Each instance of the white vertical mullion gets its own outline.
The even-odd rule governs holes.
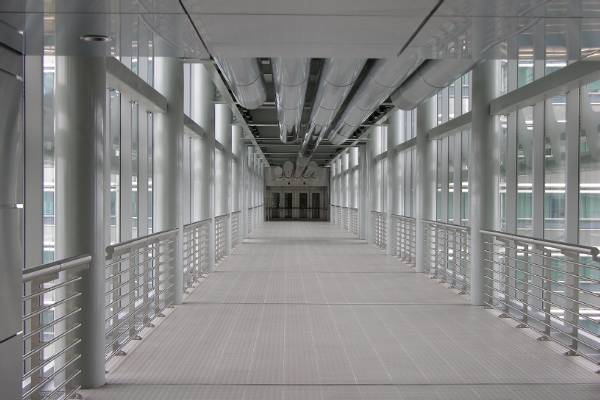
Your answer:
[[[131,99],[121,92],[121,132],[120,161],[121,165],[120,178],[121,191],[120,202],[120,241],[123,242],[132,238],[132,186],[131,182],[132,176],[132,162],[131,155],[132,151],[131,130],[131,107],[132,109]]]
[[[534,106],[533,115],[534,128],[533,135],[533,169],[532,174],[533,188],[532,186],[533,194],[532,227],[532,236],[538,238],[544,238],[544,190],[545,176],[544,172],[545,150],[545,131],[544,127],[545,117],[545,104],[542,100]]]
[[[579,163],[580,139],[580,121],[579,117],[580,109],[580,89],[576,88],[567,93],[566,130],[566,169],[565,174],[566,178],[565,221],[566,228],[565,237],[565,241],[569,243],[579,243],[579,213],[580,167]]]
[[[506,232],[515,234],[517,230],[517,216],[516,212],[517,206],[517,153],[518,149],[517,132],[517,112],[513,110],[507,117],[507,138],[506,161],[506,195],[505,199],[506,205]]]
[[[462,158],[461,160],[462,152],[462,131],[457,131],[459,132],[454,133],[450,140],[454,140],[454,152],[453,156],[454,170],[455,171],[453,179],[454,179],[453,208],[454,224],[458,225],[462,225],[461,216],[461,190]]]
[[[442,160],[441,166],[442,170],[441,176],[441,180],[442,194],[441,199],[442,205],[441,209],[442,213],[441,217],[441,221],[446,222],[448,221],[448,203],[450,194],[449,193],[449,175],[448,171],[449,165],[449,139],[451,139],[447,136],[442,139],[441,162]]]
[[[138,238],[146,235],[148,231],[148,130],[148,118],[146,110],[140,107],[138,110],[139,114],[138,121],[138,185]]]

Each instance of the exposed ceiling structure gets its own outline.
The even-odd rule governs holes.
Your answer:
[[[53,46],[62,54],[127,55],[140,33],[140,21],[159,35],[164,43],[156,43],[154,56],[178,56],[190,62],[215,62],[226,79],[244,117],[268,161],[275,166],[289,160],[302,166],[312,160],[323,166],[347,146],[356,142],[368,127],[382,118],[394,105],[409,108],[461,74],[481,58],[508,57],[497,44],[541,21],[571,20],[582,42],[600,31],[600,0],[397,0],[93,0],[83,1],[61,0],[3,0],[0,4],[0,20],[29,31],[38,23],[46,35],[54,30]],[[111,43],[90,45],[78,39],[90,33],[107,35],[112,39]],[[31,54],[41,54],[45,44],[42,35],[32,35],[27,48]]]

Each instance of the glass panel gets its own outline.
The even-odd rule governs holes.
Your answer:
[[[448,118],[451,119],[455,118],[455,85],[453,82],[448,88]]]
[[[533,36],[532,32],[525,32],[518,35],[518,75],[517,80],[518,88],[533,81],[534,77],[534,55]]]
[[[454,183],[454,174],[455,172],[454,167],[455,145],[455,137],[451,135],[448,139],[448,185],[447,216],[447,220],[450,224],[454,222]]]
[[[148,149],[148,175],[147,179],[148,203],[148,234],[153,233],[153,213],[154,209],[153,204],[153,184],[154,162],[154,139],[153,135],[154,131],[153,126],[153,115],[150,111],[147,114],[147,133],[148,137],[147,141]]]
[[[411,159],[411,209],[410,216],[415,217],[416,192],[416,150],[415,148],[414,148],[410,151]]]
[[[43,159],[43,263],[54,261],[55,245],[55,172],[54,104],[55,66],[55,56],[46,54],[43,58],[43,150],[42,148]]]
[[[468,158],[470,153],[469,150],[470,142],[470,130],[466,130],[461,133],[461,189],[460,187],[461,193],[460,197],[461,201],[461,225],[468,225],[469,223],[470,210],[469,195],[469,162]]]
[[[497,176],[498,181],[497,185],[498,207],[496,211],[496,229],[502,231],[506,231],[507,227],[506,210],[507,212],[506,204],[507,182],[506,178],[507,158],[508,132],[508,124],[506,115],[500,115],[495,119],[496,131],[496,146],[498,153]]]
[[[462,100],[462,113],[465,114],[471,110],[471,72],[466,73],[468,74],[463,75],[462,80],[462,90],[461,94]]]
[[[545,141],[544,162],[545,174],[544,197],[544,238],[552,240],[565,241],[565,202],[566,180],[566,167],[565,163],[566,153],[566,96],[557,96],[546,100],[545,111]]]
[[[441,221],[443,220],[443,212],[442,195],[443,185],[442,181],[443,177],[442,146],[442,140],[436,140],[437,153],[437,157],[436,180],[436,220]]]
[[[131,216],[132,220],[131,221],[132,231],[131,232],[132,238],[138,238],[139,218],[139,200],[138,191],[139,169],[139,105],[135,102],[131,102],[131,163],[132,167],[131,180]]]
[[[110,144],[110,218],[109,222],[110,230],[110,244],[118,243],[120,236],[120,164],[121,156],[120,152],[121,140],[121,100],[120,93],[112,88],[109,92],[109,122]]]
[[[545,31],[545,74],[548,74],[567,66],[567,25],[563,22],[559,21],[555,22],[551,19],[546,20]]]
[[[579,240],[581,244],[600,247],[600,122],[600,80],[581,87],[580,116],[581,123],[580,142],[580,207]]]
[[[533,140],[534,136],[533,115],[533,107],[526,107],[519,110],[517,116],[517,140],[518,144],[517,151],[517,233],[523,235],[528,236],[532,236],[532,216],[533,198],[532,194],[533,174]]]

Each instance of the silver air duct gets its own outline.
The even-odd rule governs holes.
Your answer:
[[[449,85],[458,77],[462,75],[472,68],[474,61],[469,59],[449,59],[445,60],[429,60],[406,82],[392,94],[391,99],[394,105],[403,110],[409,110],[414,108],[420,103],[427,98],[443,88]]]
[[[308,131],[305,135],[303,142],[296,161],[296,167],[295,176],[300,177],[307,166],[315,149],[319,144],[325,133],[329,128],[363,68],[366,61],[365,59],[327,59],[323,67],[320,80],[310,118],[310,123]]]
[[[273,78],[276,96],[276,101],[280,131],[280,138],[283,143],[293,142],[298,139],[302,115],[310,70],[310,59],[306,58],[272,58]]]
[[[219,67],[229,84],[238,103],[248,109],[255,109],[261,106],[266,100],[266,91],[264,81],[257,58],[217,58],[216,61]]]
[[[408,57],[378,60],[373,67],[368,76],[361,84],[359,88],[334,128],[329,135],[329,139],[333,144],[338,145],[342,144],[392,93],[404,80],[408,75],[416,69],[420,62],[421,58],[413,54]]]

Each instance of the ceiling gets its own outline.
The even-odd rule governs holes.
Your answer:
[[[578,32],[582,42],[600,43],[600,0],[293,0],[2,0],[0,4],[0,36],[3,32],[3,23],[26,31],[28,54],[41,54],[50,35],[57,52],[62,54],[125,55],[131,51],[131,41],[139,37],[142,24],[162,37],[162,43],[157,43],[154,54],[181,57],[191,61],[207,61],[215,57],[252,57],[261,59],[261,66],[267,85],[267,102],[260,108],[250,111],[242,110],[268,160],[274,165],[295,159],[299,144],[280,143],[270,65],[270,57],[312,57],[311,76],[306,97],[303,122],[308,118],[323,60],[332,57],[345,57],[374,59],[402,57],[417,53],[423,59],[502,57],[507,55],[495,52],[494,45],[519,31],[540,21],[545,21],[547,26],[568,21],[570,31]],[[323,165],[343,148],[323,141],[312,158]],[[107,34],[113,39],[111,43],[90,45],[79,40],[80,35],[90,33]],[[364,125],[374,122],[391,107],[384,103]]]

